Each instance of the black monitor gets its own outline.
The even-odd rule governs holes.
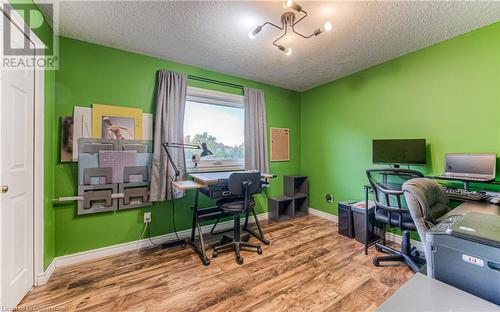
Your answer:
[[[374,139],[372,146],[372,160],[374,164],[406,165],[426,165],[426,139]]]

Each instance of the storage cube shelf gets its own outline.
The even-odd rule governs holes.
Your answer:
[[[284,196],[275,197],[269,198],[269,218],[275,221],[280,221],[293,218],[294,216],[294,212],[293,199],[289,197]]]
[[[296,197],[306,196],[307,198],[308,190],[308,180],[306,176],[284,176],[284,195],[287,196],[295,198]]]
[[[297,217],[298,217],[309,214],[308,213],[308,200],[307,196],[302,196],[304,197],[300,197],[294,198],[294,216]]]
[[[281,221],[296,217],[300,217],[308,214],[308,181],[306,176],[284,176],[284,196],[273,197],[269,198],[268,203],[269,210],[268,214],[269,218],[275,221]]]

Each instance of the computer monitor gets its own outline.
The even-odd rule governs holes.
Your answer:
[[[374,164],[409,165],[426,165],[426,139],[374,139],[372,145],[373,145],[372,154],[372,160]]]
[[[495,179],[496,173],[496,154],[490,153],[492,154],[446,154],[445,161],[445,176],[459,178],[461,177],[465,179],[470,178],[478,179],[486,181]]]

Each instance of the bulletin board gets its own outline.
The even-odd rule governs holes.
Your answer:
[[[289,128],[277,128],[271,127],[270,130],[271,143],[270,144],[270,156],[271,154],[270,161],[290,161],[289,134]]]

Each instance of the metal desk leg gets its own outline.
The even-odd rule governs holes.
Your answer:
[[[254,208],[253,208],[251,209],[250,209],[254,218],[259,234],[256,233],[247,226],[248,225],[249,211],[247,211],[246,215],[245,224],[243,228],[244,230],[250,234],[255,237],[266,245],[269,245],[270,243],[266,238],[265,240],[264,234],[262,231],[259,220],[258,219]]]
[[[204,265],[209,265],[210,261],[206,255],[203,239],[203,235],[199,221],[198,214],[198,208],[199,190],[196,188],[195,201],[193,208],[193,217],[191,237],[190,243],[197,253],[201,259]],[[195,242],[195,231],[196,227],[198,231],[199,243],[199,247]]]
[[[368,187],[365,187],[365,210],[366,208],[365,215],[365,242],[364,251],[365,255],[368,255],[368,244],[369,246],[368,237],[368,223],[369,219],[368,200],[369,191]]]

